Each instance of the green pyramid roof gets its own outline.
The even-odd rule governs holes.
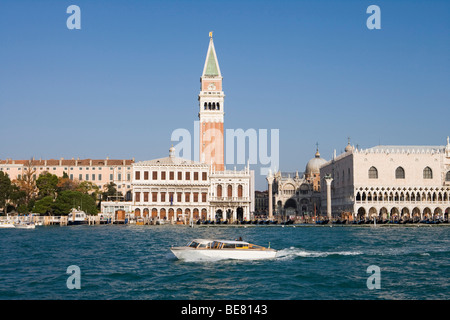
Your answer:
[[[213,50],[213,47],[211,47],[208,55],[207,66],[206,65],[205,75],[208,76],[219,76],[219,73],[215,57]]]

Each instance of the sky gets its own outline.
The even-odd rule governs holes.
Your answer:
[[[213,31],[215,46],[223,79],[225,122],[224,129],[279,129],[279,170],[288,172],[303,171],[309,159],[313,158],[318,144],[321,157],[330,160],[335,149],[338,155],[345,149],[349,136],[351,144],[366,148],[378,145],[444,145],[449,134],[450,98],[450,1],[381,1],[377,0],[313,1],[266,1],[262,0],[216,1],[61,0],[45,1],[1,0],[0,8],[0,159],[11,158],[15,159],[104,158],[146,160],[168,156],[173,131],[181,127],[193,133],[194,121],[198,121],[200,80],[209,42],[209,32]],[[68,29],[66,23],[71,14],[65,12],[70,5],[78,5],[81,11],[81,29]],[[371,4],[380,7],[381,29],[368,29],[366,22],[371,15],[365,11]],[[263,190],[267,188],[259,163],[251,166],[256,172],[256,189]]]

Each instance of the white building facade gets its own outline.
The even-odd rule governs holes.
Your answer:
[[[181,158],[175,157],[175,149],[171,147],[169,157],[158,159],[138,162],[133,165],[133,201],[131,207],[135,217],[148,217],[154,220],[166,220],[172,222],[180,222],[205,220],[224,221],[249,220],[252,201],[250,190],[252,189],[252,175],[248,167],[244,170],[238,171],[230,170],[214,171],[210,165]]]
[[[362,150],[347,146],[346,152],[336,157],[322,166],[320,170],[320,176],[330,175],[333,179],[331,192],[332,214],[335,218],[343,213],[351,213],[354,219],[372,219],[376,216],[380,219],[417,220],[442,218],[447,220],[450,210],[450,143],[447,137],[447,144],[443,146],[378,146]],[[326,191],[323,187],[322,192],[322,212],[326,207]]]

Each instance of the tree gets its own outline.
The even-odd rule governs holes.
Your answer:
[[[1,208],[5,208],[8,200],[9,200],[11,195],[12,189],[12,185],[10,180],[7,174],[6,174],[2,171],[0,171],[0,206]]]
[[[37,193],[36,180],[36,170],[33,165],[30,159],[25,165],[23,169],[23,173],[20,178],[13,181],[13,183],[19,187],[21,191],[22,191],[26,194],[24,200],[27,207],[31,199],[35,197]]]
[[[56,196],[58,181],[58,177],[55,175],[48,172],[43,172],[45,173],[41,173],[36,181],[36,186],[39,190],[39,197],[41,197],[52,196],[54,199]]]
[[[116,185],[115,183],[111,182],[110,183],[105,185],[103,188],[107,190],[101,193],[103,202],[108,200],[108,197],[116,197],[118,196],[123,197],[122,192],[117,192]]]
[[[78,191],[87,194],[95,194],[95,197],[99,192],[99,188],[95,183],[88,181],[83,181],[79,183],[76,189],[76,191]]]
[[[47,196],[35,202],[33,209],[33,213],[34,212],[42,214],[53,214],[54,208],[54,198],[51,196]]]
[[[78,187],[79,183],[78,180],[72,180],[67,177],[66,177],[62,176],[64,177],[59,177],[57,185],[57,193],[68,190],[75,191]]]
[[[89,214],[97,214],[98,212],[95,200],[92,195],[91,195],[77,191],[66,190],[61,192],[53,203],[52,208],[54,208],[54,214],[59,215],[66,215],[70,212],[72,208],[79,208]]]

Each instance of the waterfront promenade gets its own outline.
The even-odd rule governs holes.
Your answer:
[[[393,220],[375,221],[371,220],[347,221],[336,219],[330,221],[317,219],[308,221],[296,220],[288,220],[276,219],[278,220],[257,219],[246,221],[214,221],[206,220],[206,221],[186,219],[182,221],[155,219],[148,217],[126,217],[123,219],[116,219],[113,217],[106,217],[99,215],[88,215],[82,224],[89,225],[108,225],[112,224],[131,225],[181,225],[194,227],[237,227],[280,226],[292,226],[296,227],[309,226],[357,226],[361,227],[368,226],[384,227],[399,226],[450,226],[449,221],[440,219],[432,220],[411,221]],[[66,226],[71,225],[69,216],[47,216],[31,215],[29,216],[0,216],[0,223],[10,222],[17,223],[33,223],[38,226],[54,226],[52,225]]]

